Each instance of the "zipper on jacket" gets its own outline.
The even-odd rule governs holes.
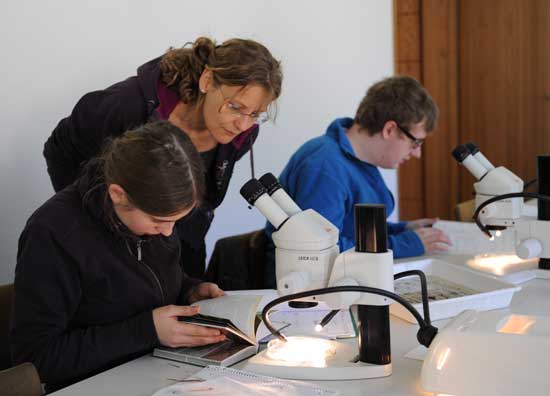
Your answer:
[[[143,242],[144,241],[140,239],[137,243],[137,259],[140,263],[142,260],[142,254],[141,245]]]
[[[141,246],[144,240],[140,239],[137,243],[137,260],[150,272],[156,282],[157,285],[160,291],[161,297],[161,305],[164,305],[165,301],[165,298],[163,289],[161,283],[159,279],[152,269],[143,260],[142,262],[142,253]]]

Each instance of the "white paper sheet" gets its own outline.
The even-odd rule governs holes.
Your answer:
[[[321,337],[329,339],[351,338],[356,336],[356,329],[349,310],[340,310],[325,327],[319,332],[315,330],[315,325],[319,323],[330,310],[309,310],[295,309],[291,310],[274,311],[269,315],[273,325],[278,329],[282,329],[282,333],[286,336],[308,336]],[[258,341],[263,343],[269,341],[263,339],[270,334],[263,322],[258,329],[257,336]]]
[[[475,223],[451,221],[438,221],[432,226],[445,232],[451,240],[452,245],[448,251],[443,254],[468,255],[476,255],[488,253],[493,253],[497,254],[506,253],[513,253],[515,250],[515,238],[514,231],[509,229],[503,230],[500,237],[495,237],[492,241],[485,235],[481,232]]]

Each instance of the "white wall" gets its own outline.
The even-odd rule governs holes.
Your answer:
[[[295,0],[188,1],[184,0],[147,1],[141,0],[66,0],[5,2],[0,17],[0,39],[2,45],[0,107],[2,111],[0,119],[0,284],[12,281],[15,266],[18,236],[31,213],[53,193],[42,155],[42,145],[57,122],[68,114],[80,96],[89,91],[102,88],[133,74],[137,66],[161,54],[170,46],[180,46],[200,35],[207,35],[219,41],[234,37],[252,38],[263,43],[284,63],[284,84],[276,124],[263,127],[255,148],[257,175],[271,170],[277,176],[293,151],[306,140],[322,133],[333,118],[353,114],[367,87],[376,80],[393,74],[392,0],[303,1]],[[250,177],[249,160],[246,156],[236,168],[227,197],[217,213],[207,241],[211,250],[217,238],[263,227],[264,221],[257,211],[249,211],[237,190]],[[391,189],[396,192],[396,172],[389,171],[384,174]]]

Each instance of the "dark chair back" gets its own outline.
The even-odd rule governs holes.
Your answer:
[[[9,332],[14,291],[14,287],[13,284],[0,285],[0,370],[8,368],[12,366],[10,354]]]
[[[267,238],[263,229],[221,239],[216,242],[204,280],[216,283],[224,290],[233,290],[260,289],[264,288],[264,265],[265,247],[267,242]]]

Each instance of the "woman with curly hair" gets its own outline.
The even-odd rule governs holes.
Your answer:
[[[281,94],[282,73],[280,64],[262,44],[251,40],[231,39],[219,45],[207,38],[201,37],[179,49],[171,48],[161,57],[144,64],[138,68],[137,75],[115,84],[105,89],[88,93],[81,98],[69,116],[61,120],[45,144],[44,152],[51,181],[56,192],[63,189],[75,180],[83,164],[98,154],[107,138],[121,135],[127,130],[151,121],[167,120],[188,136],[201,155],[205,171],[206,190],[203,202],[186,221],[177,223],[184,254],[188,259],[185,265],[189,274],[200,277],[205,272],[205,237],[214,216],[214,209],[220,205],[226,193],[235,163],[249,150],[257,137],[260,125],[270,118],[271,105]]]

